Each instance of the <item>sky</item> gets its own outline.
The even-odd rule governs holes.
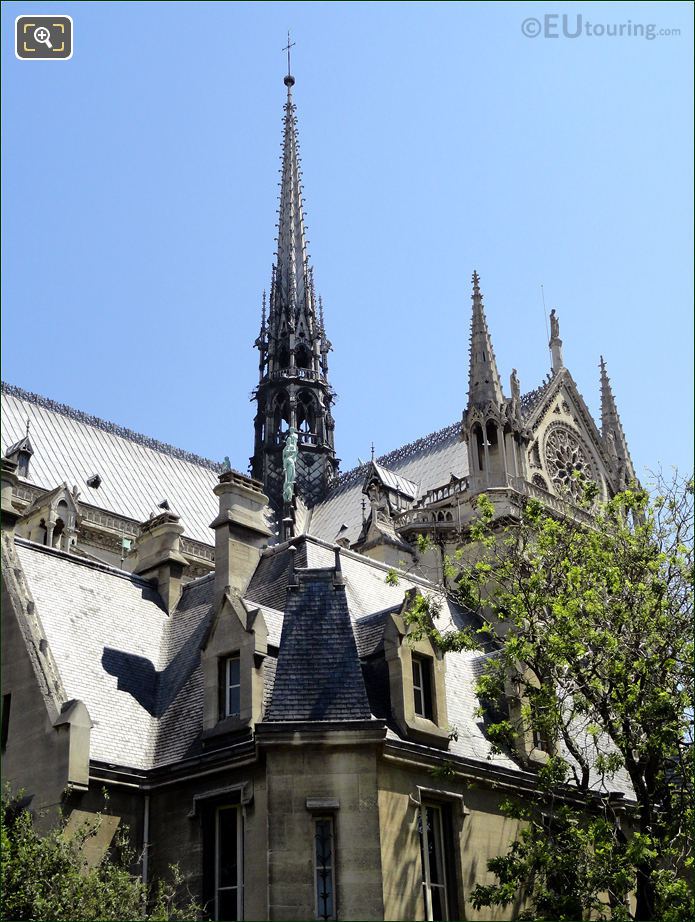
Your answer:
[[[369,457],[371,443],[379,455],[458,420],[466,403],[471,275],[477,269],[504,389],[514,366],[524,391],[538,386],[550,368],[544,307],[558,309],[566,363],[593,414],[599,411],[599,355],[605,357],[638,476],[646,480],[657,467],[691,470],[693,438],[692,116],[693,10],[691,3],[327,3],[81,2],[2,4],[2,379],[201,455],[246,469],[253,445],[251,392],[258,378],[257,338],[263,290],[269,285],[274,249],[286,59],[283,49],[290,28],[310,254],[332,344],[330,375],[336,393],[336,446],[343,471]],[[72,15],[75,53],[69,61],[21,61],[14,58],[14,17],[25,13]],[[634,33],[637,26],[653,26],[654,39]],[[623,36],[604,34],[622,23]]]

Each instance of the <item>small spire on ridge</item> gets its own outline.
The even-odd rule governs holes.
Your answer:
[[[478,272],[474,271],[472,279],[473,285],[472,300],[473,304],[470,334],[469,406],[493,404],[499,407],[504,401],[501,383],[485,315]]]

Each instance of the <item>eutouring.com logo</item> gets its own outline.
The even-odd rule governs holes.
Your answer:
[[[681,29],[660,28],[656,24],[636,23],[630,20],[620,23],[598,23],[590,21],[581,14],[568,14],[548,13],[539,18],[533,17],[525,18],[521,24],[521,31],[526,38],[573,39],[586,37],[599,38],[641,38],[652,41],[658,37],[669,37],[680,36]]]

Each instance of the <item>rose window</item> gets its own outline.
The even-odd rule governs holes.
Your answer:
[[[546,466],[552,481],[559,492],[568,492],[573,499],[578,500],[582,497],[585,484],[589,480],[593,479],[591,464],[587,455],[576,436],[569,430],[563,427],[554,427],[547,437],[545,447],[545,458]]]

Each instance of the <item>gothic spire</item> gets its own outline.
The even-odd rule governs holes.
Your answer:
[[[473,303],[470,338],[470,357],[468,406],[493,404],[498,407],[505,401],[484,310],[482,295],[480,291],[478,273],[474,272],[472,277],[473,287],[472,301]]]
[[[321,306],[319,319],[312,271],[308,261],[295,114],[292,90],[295,83],[288,59],[288,73],[284,78],[287,94],[284,110],[281,183],[276,259],[274,263],[266,318],[264,298],[260,334],[256,341],[259,352],[259,383],[254,392],[256,403],[254,455],[251,460],[253,476],[261,481],[283,522],[294,518],[294,502],[299,499],[310,506],[324,496],[338,469],[334,446],[334,421],[331,410],[335,395],[328,381],[328,355],[331,345],[326,335]],[[282,452],[289,433],[299,441],[292,498],[288,500]],[[288,36],[288,55],[292,44]]]
[[[600,356],[601,418],[601,432],[610,456],[619,461],[627,481],[634,479],[635,475],[628,448],[626,439],[611,386],[603,356]]]
[[[284,120],[281,189],[280,197],[275,287],[273,303],[277,321],[283,312],[291,325],[303,311],[309,324],[313,322],[313,302],[310,285],[306,235],[302,196],[301,174],[298,151],[296,109],[291,92],[296,79],[289,73],[284,79],[287,90]]]

